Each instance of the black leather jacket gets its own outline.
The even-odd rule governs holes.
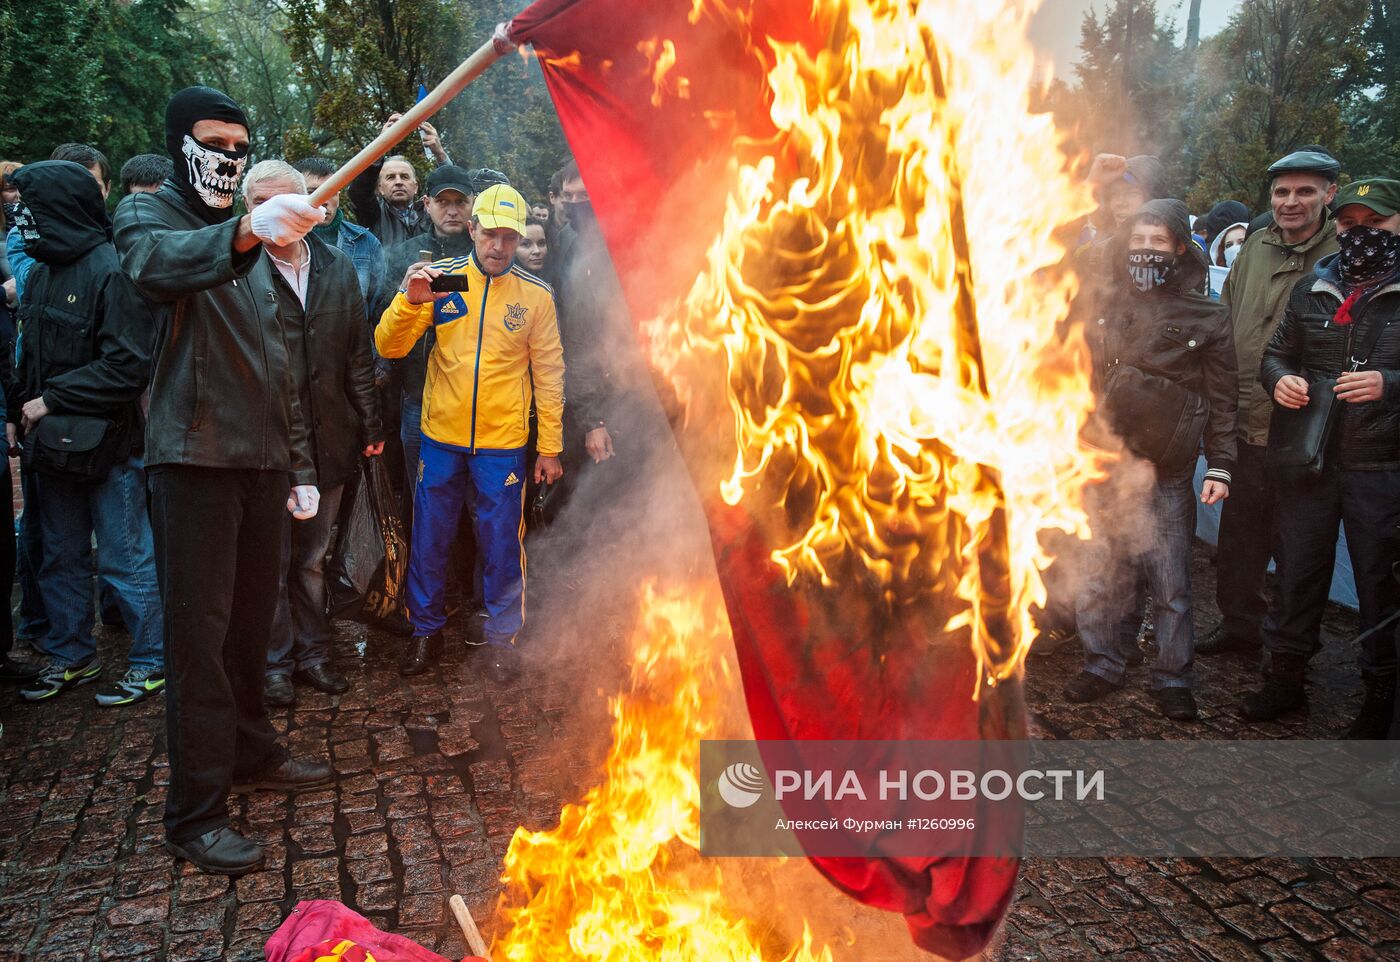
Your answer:
[[[1326,378],[1334,378],[1349,369],[1348,338],[1354,338],[1354,354],[1365,362],[1359,370],[1382,372],[1385,393],[1380,401],[1358,404],[1342,403],[1326,456],[1348,470],[1400,470],[1400,322],[1400,275],[1383,283],[1365,307],[1353,312],[1354,320],[1349,329],[1331,323],[1345,296],[1335,266],[1340,255],[1334,254],[1318,264],[1313,275],[1304,278],[1294,286],[1280,324],[1264,352],[1260,371],[1262,383],[1271,397],[1278,382],[1286,375],[1301,375],[1310,383]],[[1363,358],[1365,344],[1379,324],[1385,328],[1368,356]]]
[[[306,239],[311,258],[305,309],[280,275],[275,275],[302,410],[310,425],[318,484],[327,491],[353,479],[362,447],[384,439],[378,397],[373,381],[373,361],[368,330],[364,322],[365,310],[354,266],[347,255],[310,234]]]
[[[289,472],[293,484],[313,484],[316,480],[308,429],[300,409],[270,265],[260,245],[243,254],[233,250],[238,218],[209,226],[189,206],[173,182],[167,181],[157,192],[128,195],[118,206],[115,216],[115,242],[123,268],[144,296],[155,304],[154,362],[145,449],[148,467],[167,464]]]

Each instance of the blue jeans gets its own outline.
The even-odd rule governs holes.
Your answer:
[[[1190,567],[1196,503],[1193,466],[1182,471],[1158,476],[1151,493],[1152,539],[1138,558],[1112,530],[1114,519],[1104,519],[1094,543],[1086,552],[1086,587],[1079,601],[1078,624],[1085,652],[1085,670],[1116,684],[1122,684],[1126,674],[1124,655],[1124,616],[1130,611],[1140,578],[1144,577],[1154,602],[1154,621],[1158,654],[1151,672],[1153,688],[1190,687],[1194,652]]]
[[[17,541],[17,578],[21,591],[18,620],[14,631],[21,639],[40,641],[48,634],[49,624],[39,583],[39,571],[43,561],[39,514],[39,498],[37,477],[33,472],[21,468],[21,486],[24,505],[18,524]]]
[[[104,482],[86,486],[51,477],[35,476],[39,494],[39,515],[44,558],[38,580],[51,625],[43,647],[53,661],[64,666],[78,663],[95,653],[92,571],[88,562],[92,539],[96,534],[99,577],[111,584],[132,639],[128,657],[131,668],[158,670],[163,666],[162,610],[156,575],[151,528],[145,496],[145,475],[140,459],[132,459],[113,468]]]

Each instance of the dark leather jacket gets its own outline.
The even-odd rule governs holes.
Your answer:
[[[316,480],[308,430],[300,409],[270,265],[260,245],[243,254],[233,250],[238,218],[211,225],[199,217],[169,180],[156,192],[129,195],[118,205],[115,216],[115,243],[124,269],[139,291],[155,305],[154,362],[145,449],[148,467],[166,464],[289,472],[294,484],[314,484]]]
[[[348,256],[311,234],[305,239],[311,256],[305,309],[280,274],[274,273],[303,414],[310,425],[318,486],[327,491],[354,479],[362,447],[384,440],[378,397],[373,381],[373,361],[368,330],[362,319],[365,312],[355,269]]]
[[[1264,352],[1260,369],[1261,380],[1270,396],[1284,375],[1302,375],[1310,384],[1324,378],[1335,378],[1349,368],[1348,338],[1355,338],[1354,353],[1365,362],[1359,370],[1379,370],[1383,375],[1384,393],[1380,401],[1358,404],[1342,403],[1326,457],[1348,470],[1400,470],[1400,322],[1400,275],[1383,282],[1365,307],[1353,312],[1354,320],[1350,327],[1339,327],[1331,322],[1345,296],[1335,267],[1340,255],[1334,254],[1319,263],[1314,274],[1304,278],[1293,287],[1282,320]],[[1368,357],[1359,357],[1378,324],[1385,328]]]

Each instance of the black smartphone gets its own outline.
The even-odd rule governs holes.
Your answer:
[[[468,284],[469,278],[466,274],[443,274],[433,279],[430,288],[433,292],[465,292],[469,290]]]

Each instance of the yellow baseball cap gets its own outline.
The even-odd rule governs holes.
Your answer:
[[[473,215],[485,229],[510,228],[523,236],[526,227],[527,207],[525,199],[515,188],[503,184],[496,184],[481,192],[476,198],[473,208]]]

